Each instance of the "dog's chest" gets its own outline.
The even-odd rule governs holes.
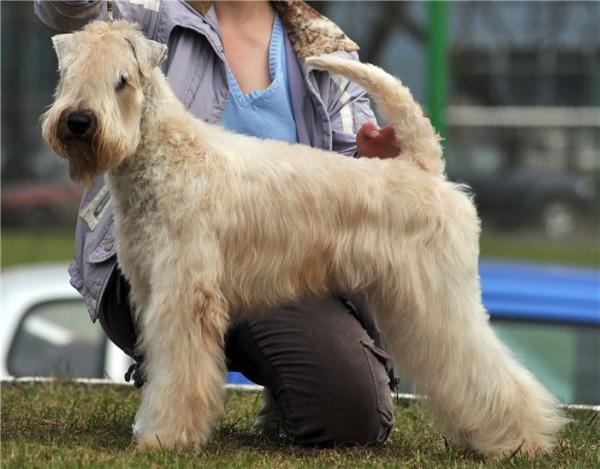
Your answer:
[[[158,197],[156,176],[151,169],[132,162],[110,174],[109,182],[114,199],[115,232],[117,240],[119,262],[125,271],[133,269],[141,269],[145,270],[143,265],[147,259],[152,258],[156,247],[157,228],[160,223],[160,215],[158,209]]]

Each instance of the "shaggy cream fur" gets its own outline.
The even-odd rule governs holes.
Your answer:
[[[146,380],[133,432],[138,442],[146,446],[193,447],[206,443],[222,408],[225,365],[223,350],[224,333],[232,320],[249,319],[272,306],[332,290],[343,294],[366,290],[391,355],[425,396],[441,428],[458,443],[489,457],[519,449],[529,454],[550,450],[564,420],[553,397],[511,355],[495,336],[481,302],[478,269],[479,220],[467,190],[445,179],[438,137],[403,84],[376,67],[329,56],[307,59],[309,65],[341,74],[366,88],[395,127],[403,152],[394,159],[353,159],[303,146],[237,135],[194,118],[175,97],[157,66],[165,56],[165,47],[147,39],[126,22],[94,22],[78,33],[54,37],[61,75],[55,102],[44,117],[43,134],[54,150],[70,162],[74,178],[85,182],[106,170],[114,200],[119,265],[132,287],[132,303],[141,335],[138,346],[146,359]],[[87,139],[75,137],[63,122],[71,111],[83,109],[97,117],[97,131]]]

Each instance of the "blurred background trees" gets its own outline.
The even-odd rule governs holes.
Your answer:
[[[598,233],[600,166],[600,2],[455,2],[447,5],[447,38],[444,45],[448,67],[447,76],[433,76],[428,69],[428,42],[431,30],[427,2],[310,2],[315,8],[332,18],[361,48],[361,60],[376,63],[402,79],[427,109],[427,84],[441,79],[446,86],[446,106],[442,109],[449,176],[472,186],[484,222],[484,241],[501,232],[503,242],[515,235],[522,244],[524,235],[538,246],[546,240],[559,239],[567,251],[577,244],[586,251],[579,257],[598,262],[595,237]],[[39,118],[51,100],[51,94],[57,78],[49,34],[33,15],[31,2],[0,2],[2,27],[2,228],[60,225],[73,227],[79,191],[69,183],[65,164],[51,154],[40,138]]]

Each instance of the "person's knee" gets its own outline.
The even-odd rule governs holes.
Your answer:
[[[239,369],[249,377],[269,388],[280,407],[284,431],[299,443],[330,446],[358,444],[362,445],[383,443],[393,426],[393,413],[389,379],[385,364],[385,352],[377,348],[362,325],[343,302],[334,297],[328,297],[302,301],[241,328],[235,343],[242,352],[237,354]],[[235,358],[235,354],[229,352],[227,356]]]
[[[329,431],[331,435],[331,443],[335,445],[373,445],[382,444],[387,438],[392,429],[394,422],[391,394],[388,384],[382,383],[381,388],[365,379],[357,382],[353,388],[342,391],[344,395],[337,398],[330,403],[334,410]],[[336,404],[341,401],[341,405]]]
[[[394,423],[393,406],[387,371],[379,359],[369,347],[365,346],[362,357],[356,357],[352,375],[344,384],[324,381],[318,395],[311,398],[310,406],[306,400],[302,409],[294,409],[292,401],[281,407],[285,409],[292,409],[284,419],[287,433],[301,443],[310,445],[314,444],[327,446],[372,445],[384,443],[391,431]]]

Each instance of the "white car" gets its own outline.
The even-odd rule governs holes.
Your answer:
[[[124,382],[124,375],[132,362],[130,358],[108,340],[99,324],[91,322],[83,300],[69,283],[66,263],[12,268],[4,270],[1,277],[0,310],[1,333],[0,378],[28,376],[46,377],[57,376],[84,378],[107,378],[117,382]]]

